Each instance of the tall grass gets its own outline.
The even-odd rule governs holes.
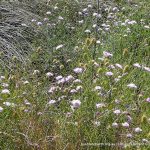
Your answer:
[[[24,149],[22,150],[35,149],[45,150],[66,149],[70,150],[79,149],[89,149],[93,150],[100,149],[112,150],[127,149],[140,149],[145,150],[150,148],[150,135],[149,131],[150,121],[150,97],[149,93],[150,87],[149,81],[150,77],[150,66],[149,31],[150,25],[148,20],[149,14],[149,5],[148,1],[138,1],[135,3],[100,1],[100,8],[97,7],[97,3],[92,4],[80,3],[68,0],[62,1],[53,1],[49,3],[48,10],[42,12],[43,16],[43,20],[32,21],[31,26],[46,37],[44,38],[38,37],[32,41],[33,51],[28,52],[28,62],[23,66],[15,60],[16,67],[10,69],[1,69],[0,76],[0,137],[0,148],[5,150],[10,149]]]

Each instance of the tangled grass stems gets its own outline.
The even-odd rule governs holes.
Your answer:
[[[32,43],[33,39],[40,35],[44,37],[43,33],[40,33],[35,27],[31,26],[31,20],[34,18],[38,20],[40,17],[39,15],[32,12],[31,13],[31,9],[33,11],[29,6],[31,6],[27,4],[19,2],[20,3],[15,2],[13,3],[5,2],[1,2],[0,9],[0,54],[1,52],[0,58],[3,62],[2,66],[8,67],[10,68],[15,65],[13,62],[14,57],[23,64],[26,64],[27,61],[29,61],[28,58],[29,53],[34,50]]]

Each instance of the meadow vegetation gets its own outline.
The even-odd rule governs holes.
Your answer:
[[[148,0],[137,0],[133,1],[119,0],[110,1],[104,0],[98,1],[59,0],[54,0],[47,3],[44,1],[27,1],[23,0],[19,2],[1,2],[0,7],[1,12],[0,17],[0,84],[0,149],[5,150],[78,150],[82,149],[95,150],[99,149],[106,150],[150,150],[150,45],[150,13],[149,15],[150,4]]]

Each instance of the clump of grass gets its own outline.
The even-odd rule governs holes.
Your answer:
[[[34,9],[35,5],[37,6],[38,2],[34,3],[35,4],[31,6],[30,7],[28,2],[25,3],[21,2],[11,2],[13,3],[7,2],[1,2],[0,9],[1,14],[0,15],[0,42],[0,56],[1,66],[6,67],[10,69],[15,66],[14,61],[15,60],[17,60],[18,64],[20,62],[25,65],[28,60],[29,62],[28,56],[29,52],[33,51],[34,48],[32,44],[34,40],[34,38],[40,37],[44,39],[44,34],[39,31],[35,27],[30,24],[32,24],[31,20],[33,19],[40,20],[40,12],[33,11],[32,9]]]

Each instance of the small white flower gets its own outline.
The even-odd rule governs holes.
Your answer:
[[[144,70],[150,72],[150,68],[148,67],[144,67]]]
[[[42,22],[37,22],[37,25],[40,26],[42,25]]]
[[[97,39],[96,44],[100,44],[101,43],[99,39],[98,41]]]
[[[36,19],[32,19],[31,22],[36,22]]]
[[[105,31],[109,31],[111,29],[109,28],[104,28]]]
[[[106,74],[104,75],[109,76],[113,76],[113,73],[111,72],[106,72]]]
[[[71,91],[70,89],[70,93],[75,94],[73,93],[77,93],[77,90],[76,89],[72,89]]]
[[[102,88],[103,87],[97,86],[93,89],[96,91],[98,91],[102,89]]]
[[[150,97],[146,99],[146,102],[149,102],[150,104]]]
[[[33,75],[39,74],[41,72],[38,70],[34,70],[33,73]]]
[[[111,69],[115,69],[115,67],[116,66],[112,65],[107,66]]]
[[[121,69],[123,68],[122,65],[121,65],[117,63],[116,62],[115,66]]]
[[[47,18],[42,19],[46,22],[50,19]]]
[[[83,24],[84,22],[84,20],[80,20],[79,22],[78,20],[79,24]]]
[[[5,88],[9,86],[10,85],[6,83],[2,83],[2,86]]]
[[[129,123],[125,122],[121,124],[123,125],[121,126],[125,127],[129,127]]]
[[[131,83],[127,85],[127,87],[136,89],[137,87],[135,84]]]
[[[51,100],[47,103],[50,105],[54,104],[55,103],[57,102],[55,100]]]
[[[113,19],[114,17],[112,13],[110,13],[109,15],[108,13],[107,19]]]
[[[61,16],[59,16],[58,18],[59,20],[63,20],[65,19]]]
[[[30,112],[29,109],[24,109],[25,114],[26,113]]]
[[[54,86],[50,87],[50,89],[48,91],[48,93],[54,93],[55,92],[57,88]]]
[[[56,79],[57,81],[63,78],[64,77],[60,75],[56,77]]]
[[[79,79],[77,79],[72,82],[74,83],[81,83],[83,82]]]
[[[11,103],[9,102],[3,102],[3,104],[7,106],[11,106]]]
[[[127,19],[126,18],[125,23],[127,23],[131,20]]]
[[[49,10],[47,13],[46,11],[46,15],[51,15],[52,14]]]
[[[121,80],[118,78],[113,79],[117,82]]]
[[[121,102],[120,100],[116,99],[115,98],[115,103],[118,104]]]
[[[66,82],[65,78],[63,78],[57,81],[58,84],[62,84]]]
[[[145,24],[144,28],[149,29],[150,29],[150,26],[146,25]]]
[[[29,84],[29,80],[28,82],[27,80],[23,82],[24,85]]]
[[[82,73],[83,71],[83,69],[81,68],[75,68],[73,71],[76,73]]]
[[[66,117],[71,117],[72,116],[72,112],[67,112],[66,115]]]
[[[100,14],[99,14],[95,17],[100,18],[103,16]]]
[[[99,13],[93,13],[93,17],[96,17],[98,14]]]
[[[99,108],[105,107],[105,104],[103,103],[97,103],[96,106],[97,110]]]
[[[91,33],[91,31],[87,29],[86,31],[85,29],[85,33]]]
[[[147,143],[148,143],[148,140],[146,139],[142,139],[142,142]]]
[[[98,125],[99,127],[101,123],[99,121],[95,121],[94,124],[94,125],[98,127]]]
[[[0,80],[4,80],[5,78],[5,76],[0,76]]]
[[[78,122],[74,122],[73,125],[78,126]]]
[[[138,63],[134,63],[133,66],[139,68],[141,68],[141,65]]]
[[[26,27],[28,27],[28,25],[24,23],[22,23],[21,26]]]
[[[84,88],[81,86],[77,86],[76,89],[78,91],[82,90]]]
[[[104,58],[99,57],[98,60],[103,61],[104,61]]]
[[[31,105],[31,104],[28,100],[24,100],[24,103],[27,105]]]
[[[94,65],[95,67],[99,67],[99,64],[96,62],[94,62]]]
[[[10,91],[8,89],[4,89],[0,92],[3,94],[10,94]]]
[[[114,122],[113,124],[112,122],[112,127],[118,128],[116,127],[118,127],[118,123]]]
[[[3,109],[0,105],[0,112],[4,111],[3,110]]]
[[[86,12],[89,10],[86,8],[85,8],[81,11]]]
[[[120,110],[114,110],[114,112],[113,110],[114,114],[118,115],[122,113],[121,112]]]
[[[114,55],[106,51],[104,51],[103,54],[104,57],[112,57]]]
[[[59,8],[56,6],[55,5],[54,10],[57,10]]]
[[[117,7],[115,7],[111,10],[115,12],[118,11],[119,11]]]
[[[138,127],[137,128],[136,127],[134,131],[137,133],[142,132],[142,129]]]
[[[126,22],[130,25],[133,25],[137,23],[137,22],[133,20],[134,21],[130,21]]]
[[[71,103],[74,109],[75,108],[79,108],[81,104],[81,101],[79,100],[72,100]]]
[[[66,82],[69,82],[73,80],[75,78],[71,75],[69,75],[65,78]]]
[[[53,73],[49,72],[47,72],[46,75],[46,77],[52,77],[53,75]]]
[[[131,135],[130,133],[125,136],[128,138],[132,138],[132,133]]]
[[[79,15],[82,15],[82,12],[78,12]]]
[[[93,26],[91,27],[96,28],[97,26],[97,24],[93,24]]]
[[[38,112],[37,115],[42,115],[43,113],[42,112]]]
[[[126,32],[128,33],[132,33],[131,32],[130,28],[127,28]]]
[[[57,50],[64,47],[64,45],[62,43],[60,46],[59,44],[56,48],[56,50]]]
[[[92,8],[92,4],[91,6],[89,3],[88,8]]]
[[[121,26],[126,26],[126,23],[122,22],[124,23],[121,23]]]
[[[127,118],[128,122],[132,122],[132,117],[129,115],[127,115]]]

